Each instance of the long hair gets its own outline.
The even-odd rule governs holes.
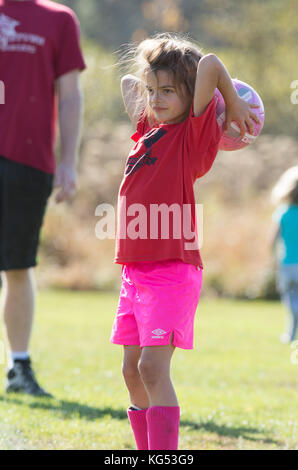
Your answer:
[[[277,182],[273,188],[271,192],[271,202],[276,205],[283,203],[294,205],[298,205],[298,166],[293,166],[287,170],[282,174]]]
[[[156,73],[161,70],[171,74],[174,84],[177,90],[190,106],[194,95],[198,62],[203,56],[202,50],[198,47],[185,36],[180,34],[168,33],[159,33],[150,38],[144,40],[137,46],[133,45],[129,45],[127,50],[125,50],[119,65],[129,66],[131,72],[140,79],[140,83],[138,91],[138,105],[143,108],[143,113],[149,118],[153,116],[147,101],[147,94],[145,86],[145,79],[148,72]]]

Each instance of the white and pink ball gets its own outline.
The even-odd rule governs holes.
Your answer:
[[[217,121],[222,130],[222,135],[218,149],[228,151],[238,150],[254,143],[263,128],[265,115],[263,102],[257,92],[248,84],[237,79],[231,79],[239,96],[244,100],[250,104],[255,104],[259,105],[259,108],[250,108],[258,117],[261,123],[259,124],[252,120],[253,126],[253,134],[245,133],[244,137],[241,138],[240,133],[240,129],[237,123],[233,121],[228,131],[224,131],[223,129],[225,121],[225,103],[223,97],[217,88],[215,92],[216,102],[216,115]]]

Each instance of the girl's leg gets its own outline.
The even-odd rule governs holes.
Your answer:
[[[295,340],[298,324],[298,293],[296,292],[288,292],[285,296],[285,302],[287,306],[288,310],[288,324],[287,331],[289,339],[289,341],[293,341]]]
[[[139,346],[124,346],[124,356],[122,370],[126,385],[129,391],[131,406],[127,411],[128,416],[134,435],[138,451],[139,450],[148,450],[148,444],[147,425],[146,414],[149,403],[148,396],[138,370],[138,364],[141,353],[141,350]]]
[[[127,388],[129,393],[131,405],[141,409],[146,409],[149,405],[149,401],[147,393],[142,380],[139,373],[138,367],[138,363],[140,359],[141,353],[141,348],[137,345],[124,346],[124,355],[122,367],[122,371]]]
[[[149,397],[150,407],[147,412],[148,440],[149,450],[178,450],[178,445],[180,410],[178,404],[176,395],[170,377],[170,363],[175,347],[172,344],[164,346],[144,347],[142,351],[139,363],[139,369],[142,380],[143,381]]]
[[[172,344],[162,346],[144,347],[142,351],[138,367],[141,378],[145,386],[149,399],[150,406],[178,406],[177,398],[170,378],[170,365],[172,356],[174,352],[175,348]]]

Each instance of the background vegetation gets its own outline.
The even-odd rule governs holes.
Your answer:
[[[296,62],[298,43],[298,24],[296,20],[298,13],[298,3],[294,0],[269,0],[263,1],[223,0],[219,2],[215,0],[124,0],[120,2],[115,0],[88,0],[84,3],[77,0],[65,0],[64,3],[74,9],[79,16],[83,36],[110,53],[117,57],[115,53],[122,45],[139,41],[153,33],[161,31],[172,31],[188,34],[207,53],[212,51],[218,54],[227,65],[232,76],[248,81],[259,91],[266,104],[267,117],[264,132],[273,134],[278,133],[297,136],[298,112],[293,109],[290,100],[290,83],[297,78]],[[107,74],[101,71],[102,79],[104,75],[109,99],[113,96]],[[98,65],[107,59],[104,55],[104,51],[98,49],[101,59],[96,61]],[[119,115],[123,115],[121,101],[117,110]],[[108,106],[113,114],[114,106]],[[88,47],[85,51],[89,57]],[[104,109],[105,115],[109,111]]]
[[[64,3],[74,9],[81,23],[83,49],[88,68],[82,75],[85,98],[84,130],[79,165],[79,191],[75,201],[58,207],[51,201],[42,236],[38,282],[42,285],[78,289],[115,289],[119,287],[120,267],[113,264],[114,240],[99,241],[95,236],[95,209],[98,204],[105,203],[113,204],[116,210],[118,188],[121,181],[125,162],[131,145],[130,136],[133,132],[121,100],[119,82],[121,72],[115,64],[119,59],[119,49],[125,44],[139,41],[154,32],[167,30],[189,34],[206,53],[213,50],[224,62],[232,75],[252,84],[262,97],[265,105],[266,119],[263,133],[252,147],[236,152],[220,152],[210,173],[196,183],[197,202],[204,204],[204,243],[201,251],[205,267],[204,278],[204,295],[277,298],[275,287],[275,265],[269,246],[269,230],[273,208],[269,201],[270,190],[282,171],[297,163],[298,147],[297,140],[298,106],[291,103],[291,84],[297,77],[296,59],[298,43],[297,2],[292,0],[259,2],[255,0],[251,2],[224,0],[220,3],[212,0],[155,0],[147,1],[125,0],[87,0],[83,3],[76,0],[65,0]]]

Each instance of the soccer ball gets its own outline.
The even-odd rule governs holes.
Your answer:
[[[219,145],[219,149],[229,151],[237,150],[245,147],[255,142],[263,127],[265,114],[263,102],[257,92],[248,84],[237,79],[231,79],[239,96],[247,102],[251,104],[255,104],[259,105],[259,108],[250,108],[256,114],[262,124],[258,124],[252,119],[253,127],[253,135],[246,132],[243,138],[240,137],[240,129],[237,123],[233,121],[228,131],[223,131],[223,127],[225,122],[225,103],[223,97],[217,88],[215,92],[216,106],[216,115],[217,121],[223,132]]]

